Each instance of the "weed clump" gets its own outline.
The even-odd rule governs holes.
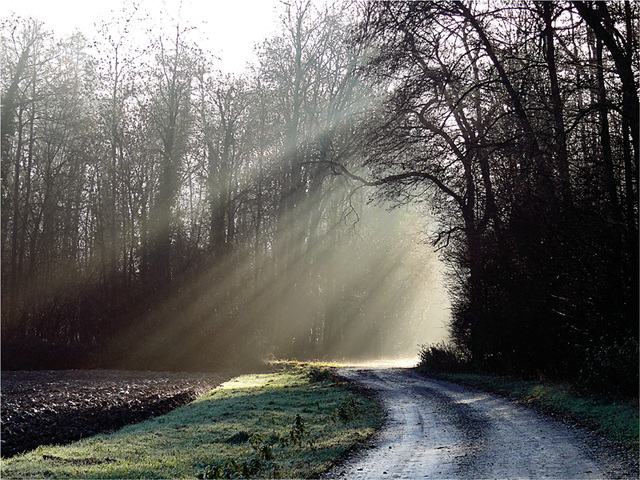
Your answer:
[[[329,416],[329,421],[336,422],[340,421],[344,423],[348,423],[362,413],[361,406],[355,396],[349,396],[334,409],[331,410]]]
[[[255,478],[258,476],[263,476],[266,472],[266,476],[272,478],[277,477],[281,467],[276,463],[267,461],[254,456],[246,459],[240,460],[229,458],[223,461],[211,464],[200,474],[196,477],[202,479],[220,479],[243,478]]]
[[[318,382],[331,381],[332,379],[329,369],[324,368],[320,368],[313,366],[311,366],[306,369],[306,375],[308,379],[312,382]]]
[[[243,458],[228,458],[208,465],[198,477],[205,479],[228,478],[254,478],[258,477],[275,478],[282,469],[276,459],[275,449],[279,447],[281,451],[279,457],[285,457],[287,449],[305,446],[314,447],[315,439],[310,435],[308,427],[298,413],[288,431],[288,435],[284,436],[275,434],[268,438],[256,432],[250,435],[246,432],[239,432],[229,439],[236,437],[234,441],[240,443],[249,443],[250,449]]]

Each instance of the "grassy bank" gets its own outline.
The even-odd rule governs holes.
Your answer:
[[[368,437],[381,422],[381,413],[374,402],[333,381],[324,366],[287,366],[273,373],[237,377],[205,396],[166,415],[123,428],[115,433],[95,436],[64,446],[45,446],[2,462],[1,478],[162,478],[313,477],[325,470],[347,450]]]
[[[432,377],[463,384],[506,396],[542,409],[547,412],[558,414],[569,418],[578,423],[586,426],[626,448],[637,452],[639,445],[639,421],[637,400],[629,399],[610,400],[602,398],[579,395],[570,386],[544,382],[527,381],[498,376],[467,373],[444,373],[422,368],[418,370]]]

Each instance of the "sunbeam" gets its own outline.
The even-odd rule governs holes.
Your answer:
[[[127,356],[128,363],[139,364],[151,358],[171,364],[181,364],[188,357],[194,366],[216,364],[222,357],[256,359],[288,358],[351,361],[376,358],[395,359],[416,358],[419,344],[444,339],[448,310],[438,259],[419,245],[421,218],[414,212],[395,210],[391,212],[365,205],[361,216],[366,218],[366,227],[354,230],[345,227],[343,232],[317,239],[300,257],[291,256],[287,264],[279,266],[275,264],[288,247],[278,242],[260,257],[249,247],[232,253],[217,265],[205,270],[158,304],[143,319],[132,319],[132,326],[117,342],[129,344],[136,353]]]

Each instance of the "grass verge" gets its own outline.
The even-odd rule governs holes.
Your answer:
[[[570,386],[552,383],[521,380],[498,376],[468,373],[446,373],[420,368],[418,370],[431,377],[463,384],[502,395],[542,409],[547,412],[564,416],[595,431],[627,449],[637,452],[639,448],[639,420],[637,399],[613,400],[578,395]]]
[[[327,469],[345,452],[371,435],[380,424],[382,415],[374,400],[366,397],[333,380],[327,367],[310,365],[280,365],[281,371],[265,374],[240,376],[222,385],[210,393],[168,414],[126,427],[114,433],[94,436],[65,446],[42,446],[33,451],[2,461],[1,478],[261,478],[314,478]]]

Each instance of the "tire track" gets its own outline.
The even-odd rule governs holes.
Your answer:
[[[439,479],[468,478],[505,478],[576,479],[620,477],[623,467],[589,455],[587,447],[572,428],[549,419],[523,406],[497,396],[446,382],[426,378],[409,369],[395,368],[347,368],[339,370],[339,375],[375,390],[379,395],[387,414],[387,422],[377,436],[375,444],[354,453],[352,457],[329,473],[327,478],[370,479],[420,478]]]

